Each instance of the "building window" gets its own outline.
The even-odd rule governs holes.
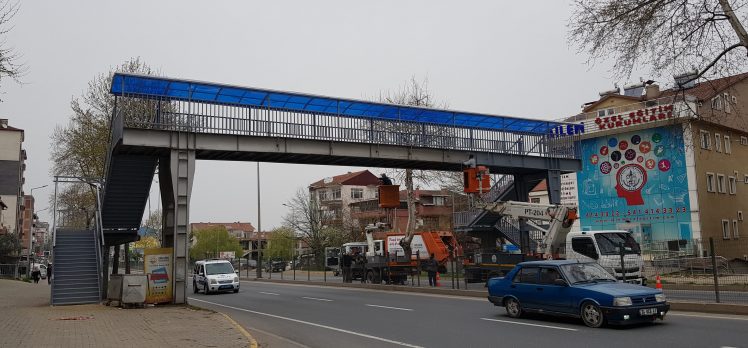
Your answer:
[[[706,174],[707,180],[706,184],[707,192],[715,192],[715,175],[712,173],[708,173]]]
[[[715,96],[711,101],[712,109],[715,110],[721,110],[722,108],[722,103],[721,96]]]
[[[318,191],[318,195],[319,201],[324,201],[328,200],[328,191],[323,189]]]
[[[737,220],[733,220],[733,238],[735,239],[739,239],[740,235],[739,237],[738,221]]]
[[[715,151],[720,152],[722,151],[722,144],[721,135],[717,133],[715,133]]]
[[[722,223],[722,227],[723,239],[729,239],[730,237],[730,224],[729,220],[724,219],[720,222]]]
[[[605,115],[605,110],[598,110],[598,117],[604,117]]]
[[[531,199],[530,197],[530,202],[533,203],[540,203],[540,198],[536,197],[532,197]]]
[[[743,212],[741,211],[737,211],[737,215],[738,221],[743,221]]]
[[[729,178],[728,176],[729,190],[729,194],[734,195],[736,194],[736,189],[737,191],[736,184],[736,178],[732,176],[730,176]]]
[[[332,198],[333,200],[337,200],[341,199],[341,189],[339,188],[334,188],[332,191]]]
[[[744,183],[747,184],[748,184],[748,174],[745,174],[744,177]]]
[[[748,137],[742,136],[740,138],[740,144],[746,146],[748,146]]]
[[[728,93],[724,93],[723,95],[724,99],[724,111],[727,113],[731,113],[731,108],[729,95]]]
[[[720,193],[726,193],[725,176],[722,174],[717,174],[717,191]]]
[[[703,149],[710,149],[711,147],[710,141],[711,141],[710,137],[710,133],[707,131],[702,130],[700,131],[701,147]]]
[[[433,204],[436,206],[444,206],[446,201],[445,197],[441,196],[434,196],[433,199]]]
[[[363,198],[363,189],[361,188],[352,188],[351,191],[351,198],[354,199],[359,199]]]
[[[724,138],[725,145],[724,149],[726,154],[730,154],[731,152],[731,144],[730,137],[726,135],[722,138]]]

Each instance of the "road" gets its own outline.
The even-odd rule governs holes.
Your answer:
[[[665,321],[632,327],[591,329],[574,319],[562,319],[540,316],[518,319],[512,319],[506,316],[503,308],[495,307],[483,299],[345,288],[338,288],[244,281],[239,294],[190,294],[190,304],[226,313],[253,333],[262,345],[272,347],[471,347],[506,346],[558,346],[560,342],[570,345],[617,347],[748,347],[745,331],[748,317],[671,312]]]

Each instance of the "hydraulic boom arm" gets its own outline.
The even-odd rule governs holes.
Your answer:
[[[567,235],[577,217],[577,207],[567,205],[545,204],[510,201],[487,203],[482,209],[495,213],[517,219],[524,219],[530,226],[543,232],[543,238],[541,242],[538,246],[538,252],[550,258],[554,253],[565,241]],[[550,221],[549,227],[545,228],[532,221]]]

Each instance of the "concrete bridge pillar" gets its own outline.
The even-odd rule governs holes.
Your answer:
[[[189,210],[195,166],[194,134],[173,133],[171,140],[171,148],[169,156],[163,156],[159,161],[159,182],[163,205],[162,218],[163,225],[162,232],[162,247],[173,247],[173,265],[172,272],[173,304],[179,304],[187,303],[186,297],[188,280],[187,275],[189,251],[189,237],[190,233],[189,216]]]

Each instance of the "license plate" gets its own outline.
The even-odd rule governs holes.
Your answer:
[[[656,308],[646,308],[644,309],[640,309],[640,315],[645,316],[650,315],[654,315],[658,313],[658,309]]]

